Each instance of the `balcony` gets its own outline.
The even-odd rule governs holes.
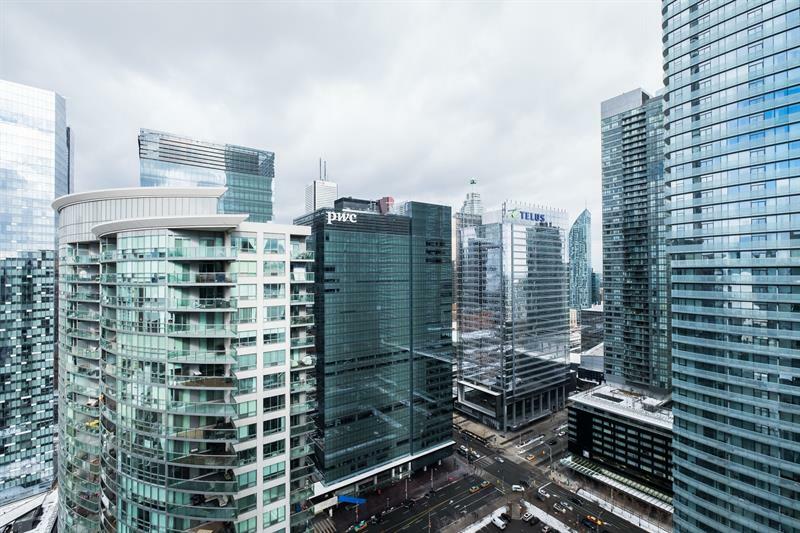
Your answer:
[[[75,338],[84,340],[97,341],[99,340],[99,330],[95,329],[72,327],[74,328],[65,328],[63,331],[67,336]]]
[[[290,338],[290,346],[293,348],[310,347],[314,346],[315,340],[314,335],[304,335],[306,336],[294,337]]]
[[[173,388],[211,389],[236,389],[235,378],[231,376],[201,376],[175,376],[169,379],[169,386]]]
[[[308,401],[310,402],[292,403],[290,406],[290,414],[294,415],[312,412],[315,408],[316,402],[312,402]]]
[[[316,382],[315,378],[305,378],[307,379],[294,381],[290,382],[290,393],[311,392],[316,389]]]
[[[311,444],[303,444],[298,446],[291,448],[291,459],[296,459],[301,457],[305,457],[313,453],[313,448]]]
[[[167,354],[169,361],[175,363],[222,364],[236,364],[236,350],[169,350]]]
[[[79,291],[72,293],[67,293],[63,295],[64,299],[71,302],[92,302],[99,303],[100,297],[99,292],[92,292]]]
[[[73,255],[63,256],[59,258],[59,261],[67,265],[76,265],[95,264],[100,262],[100,255],[93,255]]]
[[[59,276],[59,280],[63,282],[76,283],[95,283],[99,282],[100,278],[100,274],[68,274]]]
[[[231,423],[227,422],[180,430],[167,435],[167,439],[178,440],[202,441],[223,442],[234,442],[238,439],[236,430]]]
[[[171,463],[175,463],[183,465],[196,466],[225,467],[235,467],[238,463],[238,455],[235,453],[215,453],[215,451],[206,449],[188,454],[179,454],[167,452],[167,461]]]
[[[295,283],[314,283],[314,272],[290,272],[290,282]]]
[[[233,324],[185,324],[167,323],[167,334],[171,336],[180,337],[235,337],[237,333],[237,327]]]
[[[313,261],[315,257],[315,251],[306,250],[292,249],[290,257],[292,261]]]
[[[290,361],[291,369],[293,370],[310,369],[315,367],[316,361],[315,357],[309,354],[305,354],[301,357],[293,358]]]
[[[234,273],[224,272],[189,272],[185,273],[168,274],[167,279],[168,284],[173,285],[208,285],[235,284],[238,276]]]
[[[186,298],[171,300],[168,305],[170,310],[187,311],[203,311],[230,310],[236,308],[237,302],[237,298]]]
[[[196,402],[169,401],[166,411],[177,414],[215,416],[226,417],[232,417],[237,416],[236,409],[236,405],[225,400],[212,400],[214,401]]]
[[[294,305],[297,304],[314,304],[314,293],[292,293],[290,297],[290,303]]]
[[[292,327],[299,326],[310,326],[314,324],[314,315],[294,315],[290,317],[290,324]]]
[[[99,321],[100,317],[99,313],[95,311],[86,311],[70,310],[66,310],[66,318],[71,319],[80,320]]]
[[[224,246],[204,246],[206,247],[170,248],[167,249],[167,257],[171,260],[175,261],[186,260],[206,260],[210,259],[233,260],[237,259],[237,249]]]

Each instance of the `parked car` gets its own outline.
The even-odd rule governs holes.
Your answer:
[[[529,512],[524,513],[521,518],[523,522],[529,523],[528,522],[533,518],[533,514]]]
[[[492,520],[492,524],[496,526],[497,528],[501,530],[505,530],[507,526],[506,522],[505,522],[501,519],[498,517],[493,517]]]
[[[500,463],[504,463],[505,462],[504,459],[498,456],[496,458],[495,456],[495,461]]]
[[[509,514],[505,513],[501,513],[499,517],[507,523],[510,523],[511,521],[511,517]]]
[[[465,456],[469,455],[468,454],[468,450],[466,446],[462,445],[458,447],[458,452]]]
[[[556,512],[565,513],[566,513],[566,509],[558,502],[557,502],[553,504],[553,508]]]
[[[537,457],[536,454],[531,454],[526,457],[526,460],[530,461],[534,461]]]
[[[523,492],[526,490],[520,485],[515,485],[512,485],[511,490],[514,492]]]
[[[561,501],[560,503],[562,507],[563,507],[569,511],[573,511],[573,507],[566,501]]]
[[[548,525],[545,525],[541,528],[541,532],[543,533],[547,533],[552,530],[551,529]]]
[[[541,488],[538,490],[538,494],[546,498],[550,498],[550,494],[543,488]]]

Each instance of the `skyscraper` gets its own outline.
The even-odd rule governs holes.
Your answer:
[[[673,402],[675,419],[675,528],[676,532],[800,531],[800,336],[800,268],[800,47],[800,12],[797,1],[742,1],[730,2],[665,0],[662,5],[664,56],[667,197],[670,231],[667,243],[671,272]]]
[[[247,214],[216,214],[218,203],[226,189],[219,187],[117,189],[74,194],[59,198],[53,205],[60,214],[61,401],[59,466],[60,532],[240,532],[306,530],[313,476],[310,413],[314,410],[313,335],[311,252],[306,250],[307,227],[246,222]]]
[[[53,371],[55,328],[55,262],[56,218],[49,205],[55,197],[68,192],[70,179],[68,134],[65,99],[54,92],[0,80],[0,186],[2,201],[0,208],[0,301],[3,311],[0,315],[0,380],[3,384],[4,396],[0,413],[0,504],[47,490],[53,479],[53,447],[54,427]]]
[[[414,202],[395,205],[392,213],[381,213],[380,202],[348,198],[337,200],[334,209],[323,209],[302,217],[297,222],[312,227],[308,246],[316,255],[315,314],[318,333],[316,337],[317,419],[316,459],[324,480],[314,489],[321,506],[333,505],[329,496],[351,486],[354,493],[384,485],[449,456],[452,443],[452,349],[451,326],[452,270],[450,259],[450,207]]]
[[[569,340],[568,287],[565,234],[566,215],[564,211],[507,201],[497,210],[484,215],[480,224],[462,228],[459,235],[458,286],[457,398],[456,409],[501,431],[517,428],[563,408],[567,394]]]
[[[308,214],[322,208],[333,208],[335,200],[339,198],[338,193],[338,185],[327,179],[327,162],[323,162],[320,158],[320,172],[319,179],[312,181],[305,189],[305,213]]]
[[[603,208],[603,274],[605,326],[605,360],[606,378],[662,393],[669,389],[670,375],[669,333],[668,329],[666,259],[664,250],[663,153],[662,97],[652,98],[640,89],[636,89],[601,103],[602,182]]]
[[[569,307],[576,309],[583,309],[592,306],[592,280],[591,257],[591,213],[585,208],[570,228],[568,240],[569,258]]]
[[[250,222],[270,222],[273,217],[274,152],[227,144],[217,144],[141,128],[138,139],[140,164],[140,185],[146,187],[224,186],[228,189],[220,201],[219,213],[248,214]]]

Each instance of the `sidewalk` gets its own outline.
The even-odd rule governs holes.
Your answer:
[[[608,510],[615,515],[640,528],[651,533],[671,533],[671,530],[666,529],[646,519],[632,513],[625,509],[612,504],[596,494],[585,489],[579,489],[578,494],[586,499],[594,502],[604,509]]]

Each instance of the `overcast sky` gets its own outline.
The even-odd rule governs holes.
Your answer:
[[[340,195],[374,198],[388,196],[461,206],[470,178],[476,178],[487,209],[509,198],[567,209],[571,222],[586,205],[593,214],[593,263],[601,264],[600,101],[637,87],[653,92],[661,86],[660,1],[536,1],[505,3],[170,2],[45,2],[0,0],[0,78],[54,90],[68,99],[68,121],[76,135],[76,190],[138,185],[137,134],[140,126],[213,141],[267,149],[276,152],[276,221],[287,222],[303,210],[303,186],[318,175],[318,157],[328,159],[328,177],[339,184]]]

